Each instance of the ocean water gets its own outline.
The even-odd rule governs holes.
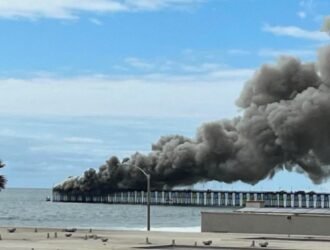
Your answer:
[[[133,230],[145,230],[146,226],[146,206],[142,205],[124,205],[102,204],[70,203],[60,203],[46,202],[46,197],[51,195],[51,189],[7,189],[0,192],[0,226],[16,226],[64,228],[70,227],[85,228]],[[220,208],[185,207],[165,206],[151,206],[151,229],[159,231],[175,231],[196,232],[200,231],[201,211],[210,210],[216,210]]]

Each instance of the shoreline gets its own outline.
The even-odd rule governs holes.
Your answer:
[[[201,226],[181,227],[169,226],[166,226],[162,227],[151,227],[151,231],[156,232],[172,232],[183,233],[187,232],[188,233],[201,233]],[[146,232],[146,227],[136,228],[138,227],[131,227],[133,228],[125,227],[108,227],[110,228],[102,227],[93,227],[95,226],[87,227],[74,226],[70,228],[76,228],[79,230],[89,230],[90,228],[94,230],[101,231],[123,231],[123,232],[127,231]],[[39,229],[58,230],[68,228],[68,227],[37,226],[28,226],[6,225],[2,225],[1,224],[0,229],[12,228],[16,227],[22,229],[27,229],[25,230],[38,228]]]
[[[166,232],[126,230],[106,230],[92,229],[91,233],[88,229],[78,228],[76,232],[71,233],[70,237],[66,236],[62,228],[38,228],[36,233],[34,227],[17,227],[14,233],[7,232],[8,227],[0,227],[0,233],[1,237],[0,244],[0,249],[5,250],[39,249],[48,250],[79,250],[120,249],[130,249],[152,247],[155,249],[162,246],[171,246],[174,240],[176,246],[185,246],[185,249],[195,248],[195,241],[199,247],[203,247],[203,241],[211,240],[212,244],[210,249],[219,249],[223,248],[232,249],[248,249],[254,239],[257,248],[259,248],[259,243],[267,241],[269,245],[267,249],[292,249],[312,250],[316,249],[323,250],[330,249],[330,237],[318,236],[298,236],[276,235],[217,233],[185,232]],[[147,244],[147,238],[151,244]],[[174,248],[164,248],[168,250]]]

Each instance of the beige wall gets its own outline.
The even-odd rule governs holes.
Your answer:
[[[254,233],[277,234],[286,234],[309,235],[330,235],[330,216],[314,215],[305,215],[301,214],[297,215],[285,214],[264,214],[242,213],[232,213],[206,212],[202,212],[201,221],[202,219],[201,226],[202,232],[222,232],[245,233]],[[291,220],[286,219],[291,215]]]

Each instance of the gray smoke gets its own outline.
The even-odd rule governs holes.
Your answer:
[[[326,16],[324,19],[323,25],[321,29],[321,31],[325,32],[329,34],[330,34],[330,16]]]
[[[242,109],[242,115],[231,120],[222,120],[204,124],[198,129],[196,137],[192,139],[178,135],[161,137],[159,141],[152,145],[152,151],[147,155],[136,153],[121,163],[117,157],[113,157],[100,167],[98,171],[91,169],[86,171],[82,177],[71,178],[56,187],[57,190],[76,191],[100,191],[122,189],[145,189],[146,183],[145,176],[132,166],[138,166],[151,174],[151,184],[154,189],[159,189],[190,185],[200,182],[215,180],[220,182],[231,183],[237,181],[254,184],[261,180],[272,177],[276,172],[284,169],[293,170],[304,173],[315,183],[320,183],[330,177],[330,46],[319,50],[319,59],[317,63],[303,63],[294,57],[283,57],[279,59],[276,65],[263,65],[246,84],[236,104]]]

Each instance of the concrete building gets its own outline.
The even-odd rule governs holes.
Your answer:
[[[261,234],[275,234],[298,235],[323,235],[330,236],[330,210],[326,209],[310,209],[260,208],[252,208],[248,207],[231,212],[202,212],[201,221],[201,228],[202,232],[223,232],[238,233]]]

